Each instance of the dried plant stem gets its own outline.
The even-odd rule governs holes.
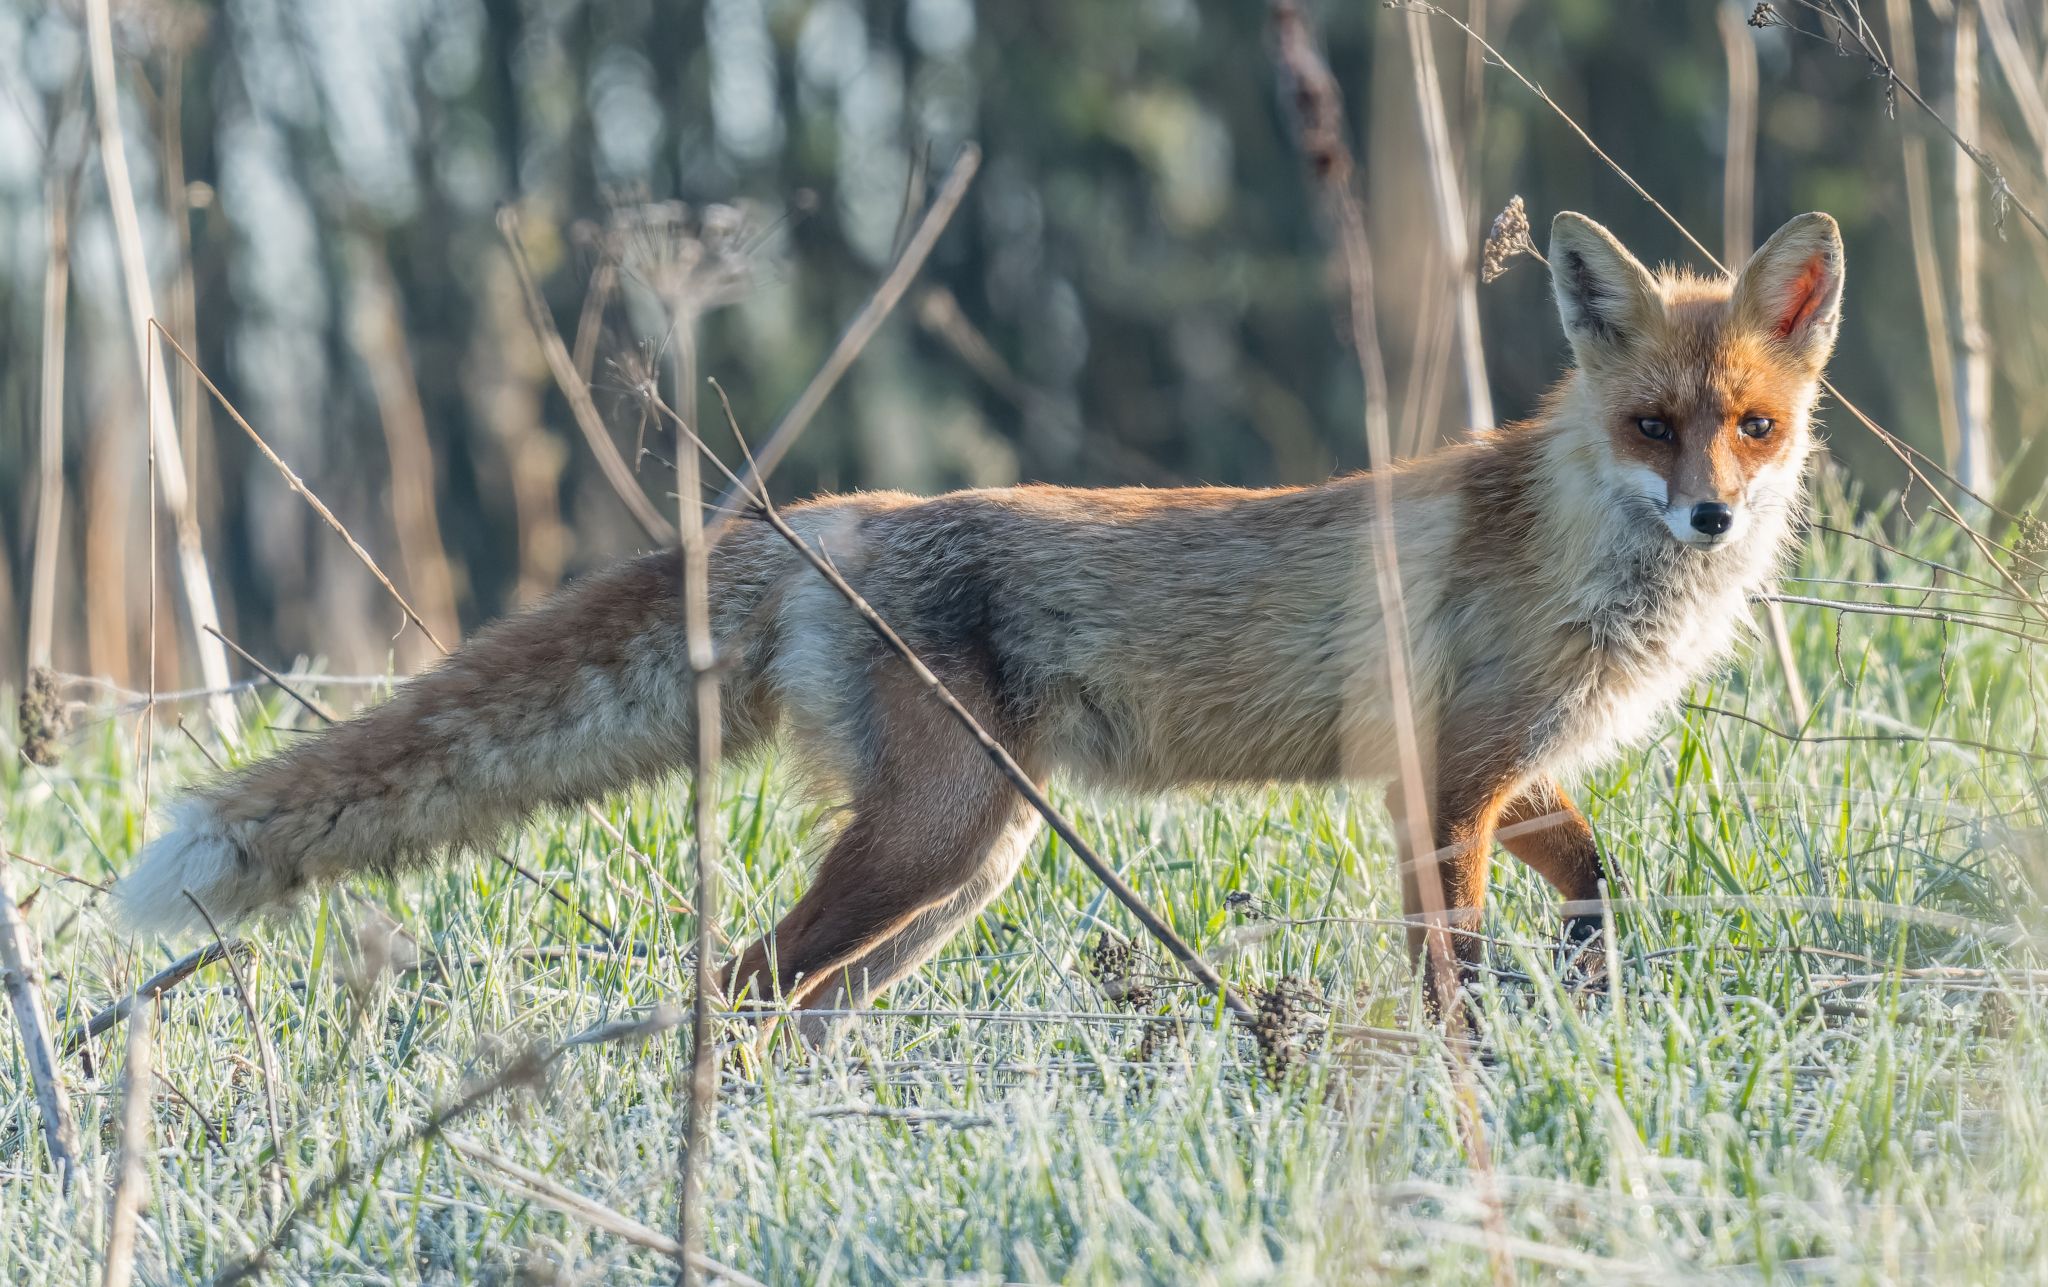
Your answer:
[[[352,534],[241,414],[180,343],[158,327],[156,333],[196,375],[209,393],[284,479],[291,490],[301,496],[327,525],[342,538],[358,559],[391,596],[409,621],[418,627],[435,647],[445,654],[447,647]],[[223,686],[228,682],[224,673],[219,680],[209,679],[209,686]],[[221,640],[217,637],[206,640],[216,651],[222,648]],[[213,633],[202,629],[202,636]]]
[[[1747,714],[1709,705],[1687,702],[1684,709],[1736,720],[1755,727],[1779,739],[1790,743],[1809,745],[1870,743],[1939,745],[2013,756],[2036,762],[2048,763],[2048,754],[1971,739],[1912,733],[1876,734],[1814,734],[1784,730]]]
[[[756,491],[806,429],[833,389],[886,319],[914,279],[957,210],[980,165],[981,149],[969,142],[959,154],[933,202],[891,269],[844,331],[829,356],[764,441],[760,451],[736,485],[722,497],[707,530],[707,540],[715,544],[745,496]]]
[[[253,999],[242,974],[240,962],[244,955],[229,950],[212,915],[188,889],[184,894],[205,922],[215,941],[222,949],[220,958],[227,964],[249,1033],[259,1058],[268,1129],[272,1147],[272,1161],[266,1169],[269,1204],[273,1210],[281,1210],[285,1189],[283,1174],[285,1165],[276,1063],[266,1031],[259,1021]]]
[[[1400,770],[1401,827],[1405,828],[1426,915],[1439,926],[1446,921],[1440,873],[1422,857],[1434,852],[1424,770],[1408,675],[1406,619],[1395,550],[1387,382],[1378,338],[1370,247],[1361,206],[1350,185],[1355,166],[1343,134],[1343,109],[1338,88],[1293,0],[1273,0],[1270,10],[1279,68],[1293,104],[1297,134],[1335,230],[1337,249],[1349,291],[1350,334],[1364,389],[1364,421],[1369,455],[1374,465],[1371,550],[1386,642],[1389,687]],[[1427,939],[1435,977],[1448,977],[1454,966],[1449,936],[1435,931]]]
[[[163,501],[174,517],[180,576],[205,685],[212,690],[226,687],[228,672],[225,650],[204,632],[207,626],[219,626],[219,617],[161,354],[152,339],[156,313],[120,121],[108,0],[85,0],[90,65],[103,165],[125,286],[127,304],[141,371],[149,391],[149,431],[159,454],[157,475]],[[210,713],[222,737],[234,738],[238,726],[231,701],[224,694],[210,700]]]
[[[1216,994],[1233,1017],[1249,1026],[1257,1024],[1257,1013],[1101,858],[1007,751],[824,556],[787,525],[764,489],[749,486],[742,477],[734,479],[734,488],[751,506],[844,600],[978,745],[1002,775],[1109,891],[1198,981]],[[745,445],[723,389],[714,383],[734,435]],[[659,403],[661,411],[673,420],[674,412]],[[750,468],[748,476],[759,478],[762,471]],[[698,439],[694,444],[709,457],[709,452]]]
[[[272,684],[282,691],[304,709],[326,724],[339,722],[340,717],[318,700],[301,692],[277,673],[225,635],[215,630],[215,635],[247,663],[256,669]]]
[[[1457,167],[1432,38],[1425,14],[1409,13],[1405,23],[1424,144],[1423,152],[1429,177],[1444,272],[1451,282],[1456,314],[1459,366],[1465,392],[1468,427],[1491,428],[1495,423],[1479,322],[1476,273],[1464,187]],[[1435,427],[1425,423],[1420,428],[1425,434]]]
[[[700,1250],[690,1250],[676,1240],[582,1194],[576,1192],[482,1144],[444,1130],[440,1141],[463,1158],[502,1173],[529,1197],[567,1215],[581,1219],[593,1227],[678,1261],[684,1269],[714,1281],[721,1280],[742,1287],[764,1287],[759,1281],[704,1255]]]
[[[713,962],[720,827],[717,787],[721,753],[721,708],[717,660],[714,654],[709,604],[709,545],[705,533],[698,454],[689,440],[694,431],[691,421],[678,417],[675,449],[685,642],[692,683],[696,749],[693,761],[695,866],[697,925],[687,1118],[680,1162],[678,1237],[682,1249],[677,1282],[688,1287],[704,1246],[701,1187],[716,1100],[718,1056],[713,1044],[714,967]],[[678,302],[676,312],[678,392],[687,408],[696,405],[694,318],[687,302]]]
[[[512,1086],[538,1084],[565,1053],[579,1047],[656,1036],[681,1023],[681,1011],[662,1005],[641,1019],[600,1025],[550,1045],[530,1048],[513,1057],[498,1074],[475,1084],[413,1128],[394,1137],[381,1148],[359,1160],[345,1157],[334,1169],[307,1187],[297,1202],[277,1220],[268,1236],[254,1251],[227,1266],[215,1279],[215,1287],[231,1287],[261,1273],[305,1215],[323,1209],[341,1190],[366,1171],[373,1173],[399,1152],[436,1135]]]
[[[251,950],[243,941],[237,939],[211,942],[168,965],[119,1001],[92,1015],[85,1023],[71,1029],[58,1048],[61,1054],[69,1056],[131,1014],[139,1002],[152,1002],[180,984],[199,970],[232,954],[247,955]]]
[[[68,1094],[62,1081],[43,997],[39,954],[31,931],[19,912],[5,866],[0,866],[0,979],[12,1005],[48,1151],[63,1186],[68,1192],[77,1163],[79,1143]]]
[[[126,1065],[123,1072],[122,1113],[120,1121],[119,1168],[110,1210],[108,1242],[101,1287],[126,1287],[133,1280],[136,1232],[147,1188],[145,1160],[150,1156],[152,1105],[155,1077],[153,1071],[152,1008],[145,1004],[134,1009],[129,1023]]]
[[[1364,419],[1373,483],[1371,551],[1385,640],[1388,688],[1399,766],[1397,826],[1407,829],[1407,848],[1425,925],[1426,989],[1433,990],[1457,977],[1438,855],[1433,842],[1423,761],[1407,658],[1408,629],[1395,540],[1392,458],[1385,374],[1378,338],[1369,242],[1362,208],[1351,182],[1355,166],[1344,135],[1342,96],[1313,39],[1296,0],[1270,0],[1269,14],[1279,75],[1292,105],[1295,130],[1334,228],[1349,295],[1352,340],[1364,385]],[[1495,1182],[1487,1137],[1472,1089],[1464,1044],[1465,1009],[1455,996],[1437,996],[1452,1042],[1449,1048],[1460,1135],[1479,1181],[1484,1238],[1493,1280],[1499,1285],[1514,1282],[1514,1269],[1505,1249],[1507,1230]]]
[[[497,222],[510,253],[533,327],[539,339],[545,359],[605,477],[647,534],[661,546],[673,545],[677,538],[674,528],[654,508],[611,439],[572,357],[560,336],[526,259],[517,213],[509,206],[500,209]]]
[[[48,241],[44,283],[40,393],[39,493],[28,619],[27,659],[30,669],[51,665],[54,628],[54,602],[63,506],[63,420],[69,276],[70,188],[53,165],[45,187],[45,206],[48,219]]]
[[[1910,237],[1913,248],[1916,281],[1927,334],[1940,430],[1945,458],[1952,468],[1960,463],[1962,439],[1957,407],[1951,344],[1933,216],[1930,169],[1925,138],[1918,134],[1902,131],[1900,138]],[[1887,16],[1896,64],[1908,79],[1918,80],[1917,57],[1910,0],[1887,0]]]
[[[2048,636],[2027,632],[1984,619],[1981,615],[1887,604],[1878,604],[1773,593],[1766,598],[1766,602],[1817,607],[1855,614],[1891,616],[1932,621],[1981,629],[2034,644],[2048,644]]]
[[[1892,90],[1903,92],[1924,114],[1952,140],[1993,191],[1995,201],[2019,212],[2026,223],[2044,238],[2048,238],[2048,222],[2014,192],[1993,157],[1971,140],[1973,135],[1941,115],[1884,52],[1868,22],[1864,18],[1858,0],[1793,0],[1798,6],[1818,14],[1840,37],[1845,38],[1869,61],[1875,75],[1886,82]],[[1963,19],[1962,9],[1975,0],[1961,0],[1956,7],[1959,27]],[[1975,81],[1975,53],[1972,47],[1970,78]],[[1832,35],[1829,43],[1840,45]],[[1974,29],[1970,38],[1974,47]]]

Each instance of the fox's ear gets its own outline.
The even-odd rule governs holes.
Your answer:
[[[1549,257],[1553,288],[1563,325],[1580,367],[1594,367],[1628,347],[1631,341],[1662,313],[1662,297],[1653,275],[1602,226],[1574,212],[1559,212],[1552,222]]]
[[[1763,245],[1739,274],[1732,298],[1739,322],[1763,333],[1817,370],[1826,362],[1834,344],[1839,322],[1844,266],[1843,248],[1836,220],[1824,213],[1809,213],[1790,220]]]

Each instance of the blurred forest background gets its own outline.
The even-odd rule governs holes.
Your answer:
[[[659,513],[674,515],[671,435],[644,429],[627,383],[673,348],[663,276],[688,268],[699,371],[720,380],[755,437],[791,403],[882,275],[964,144],[982,148],[981,170],[923,273],[774,478],[778,496],[857,487],[928,489],[1017,481],[1299,483],[1368,464],[1345,300],[1275,72],[1267,5],[1153,0],[115,0],[110,32],[119,127],[156,316],[448,640],[649,539],[602,473],[544,359],[498,219],[508,205],[554,321],[588,367],[610,435]],[[2048,250],[1984,170],[2035,210],[2048,209],[2048,39],[2040,0],[1880,0],[1831,8],[1869,21],[1859,34],[1796,2],[1769,12],[1706,0],[1447,0],[1721,257],[1734,261],[1791,213],[1824,208],[1843,223],[1851,271],[1835,382],[1875,419],[2016,509],[2039,489],[2048,405]],[[196,684],[201,674],[163,486],[151,495],[144,377],[103,149],[83,0],[0,0],[0,605],[0,685],[15,685],[31,661],[137,689],[146,685],[154,560],[158,685]],[[1478,244],[1510,195],[1523,195],[1539,241],[1559,208],[1592,214],[1647,259],[1706,263],[1548,108],[1444,17],[1333,0],[1303,6],[1343,90],[1378,273],[1378,310],[1398,448],[1414,453],[1465,428],[1526,416],[1566,356],[1541,267],[1478,283]],[[224,632],[271,662],[318,655],[339,671],[417,668],[435,650],[170,352],[165,400]],[[1905,483],[1899,461],[1839,407],[1829,413],[1833,454],[1873,497]],[[1974,158],[1878,73],[1864,37],[1983,155]]]

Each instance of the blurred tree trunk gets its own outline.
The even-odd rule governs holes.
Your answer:
[[[1985,179],[1974,158],[1960,146],[1953,149],[1954,200],[1956,224],[1957,373],[1960,449],[1952,467],[1965,486],[1987,497],[1995,484],[1996,469],[1992,429],[1990,338],[1983,317],[1980,189]],[[1953,33],[1954,75],[1953,126],[1961,137],[1974,142],[1983,138],[1979,78],[1979,11],[1975,0],[1960,0],[1956,6]]]

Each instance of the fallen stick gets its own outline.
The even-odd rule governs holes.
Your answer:
[[[59,1049],[63,1055],[68,1056],[127,1017],[139,999],[153,1000],[179,985],[201,968],[225,958],[229,953],[247,954],[252,950],[241,939],[224,942],[216,940],[177,960],[145,981],[136,990],[117,1002],[95,1013],[85,1023],[70,1029]]]

